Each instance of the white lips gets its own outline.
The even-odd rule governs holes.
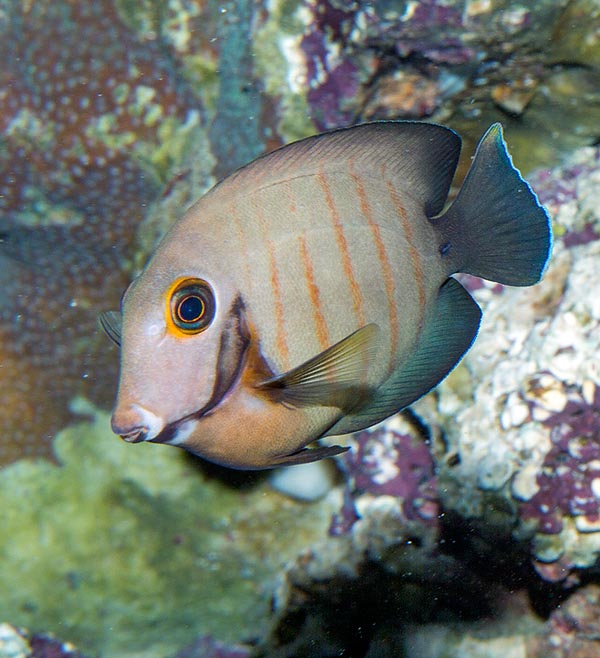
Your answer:
[[[177,446],[184,444],[194,431],[198,424],[197,420],[190,419],[184,422],[178,427],[176,432],[172,438],[167,442],[171,445]]]
[[[165,426],[164,420],[148,410],[141,406],[133,403],[132,407],[140,416],[141,423],[147,430],[143,440],[149,441],[157,437],[161,433]]]

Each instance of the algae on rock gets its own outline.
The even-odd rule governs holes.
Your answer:
[[[219,478],[208,478],[188,456],[172,447],[125,445],[110,434],[107,414],[97,413],[93,421],[64,430],[55,443],[61,466],[23,460],[0,471],[0,491],[3,513],[0,547],[0,619],[41,631],[51,631],[77,644],[82,650],[116,658],[126,656],[162,656],[207,632],[227,642],[254,638],[265,630],[275,578],[285,563],[328,526],[331,510],[327,501],[309,507],[284,498],[260,484],[239,489],[225,485]]]

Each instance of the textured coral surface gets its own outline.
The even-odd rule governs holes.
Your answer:
[[[557,168],[538,171],[532,182],[554,217],[558,244],[544,283],[530,290],[512,290],[471,278],[464,280],[484,309],[483,327],[473,350],[436,393],[421,401],[412,412],[347,440],[353,450],[339,461],[340,483],[321,502],[300,505],[270,491],[262,478],[241,479],[202,467],[171,448],[123,445],[109,433],[107,415],[77,401],[82,394],[108,409],[115,388],[117,352],[96,329],[97,311],[117,307],[121,292],[168,226],[216,179],[282,142],[355,121],[388,118],[428,119],[452,125],[465,139],[467,152],[491,121],[502,120],[515,162],[525,170],[552,163],[578,145],[598,142],[600,57],[597,1],[432,0],[366,3],[341,0],[154,0],[42,1],[0,0],[0,398],[0,464],[33,456],[55,456],[64,466],[21,460],[0,471],[0,617],[31,630],[5,636],[25,656],[60,656],[76,651],[43,633],[74,641],[86,656],[208,658],[254,655],[291,658],[329,656],[432,658],[511,655],[527,658],[598,655],[596,586],[577,587],[596,578],[600,545],[599,395],[600,277],[599,149],[579,149]],[[77,411],[95,419],[61,432]]]
[[[236,486],[224,483],[216,470],[204,473],[182,452],[158,446],[139,446],[134,459],[129,447],[114,440],[109,431],[106,414],[99,414],[94,422],[81,424],[63,432],[57,440],[57,452],[63,466],[22,461],[5,468],[0,479],[0,498],[3,502],[0,584],[0,617],[34,632],[49,631],[76,644],[85,654],[115,657],[135,655],[162,658],[193,642],[198,635],[211,634],[223,642],[255,641],[266,629],[270,599],[277,575],[285,563],[296,555],[297,547],[325,534],[335,505],[324,500],[319,506],[305,506],[266,489],[260,477],[240,478]]]
[[[5,402],[0,413],[0,464],[22,456],[52,455],[51,437],[69,419],[68,401],[79,392],[109,404],[114,390],[116,358],[95,331],[98,311],[116,306],[129,277],[127,259],[136,227],[159,190],[160,180],[170,175],[178,131],[185,131],[186,123],[198,121],[198,103],[155,42],[140,43],[120,19],[112,3],[102,0],[92,3],[11,3],[0,19],[2,67],[0,101],[0,191],[1,269],[0,325],[2,369],[0,379],[0,395]]]

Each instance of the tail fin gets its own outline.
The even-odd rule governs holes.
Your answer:
[[[550,254],[552,238],[549,216],[530,187],[513,165],[503,137],[501,124],[497,123],[490,127],[479,143],[473,162],[456,199],[444,215],[433,220],[440,233],[440,252],[449,262],[449,273],[461,271],[508,285],[525,286],[536,283],[541,277]]]

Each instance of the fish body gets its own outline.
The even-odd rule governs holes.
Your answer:
[[[121,377],[112,423],[114,431],[130,442],[153,441],[181,446],[212,461],[235,468],[259,468],[310,461],[342,451],[340,447],[306,449],[306,445],[321,437],[359,430],[392,415],[434,387],[451,370],[472,343],[480,322],[479,307],[451,275],[460,270],[512,285],[531,285],[540,278],[550,252],[551,238],[548,216],[510,161],[498,124],[482,138],[470,171],[455,202],[442,214],[460,153],[460,138],[446,127],[416,122],[381,122],[321,134],[289,145],[254,161],[228,177],[193,205],[166,235],[147,266],[123,296],[121,315],[104,316],[104,324],[121,347]]]

